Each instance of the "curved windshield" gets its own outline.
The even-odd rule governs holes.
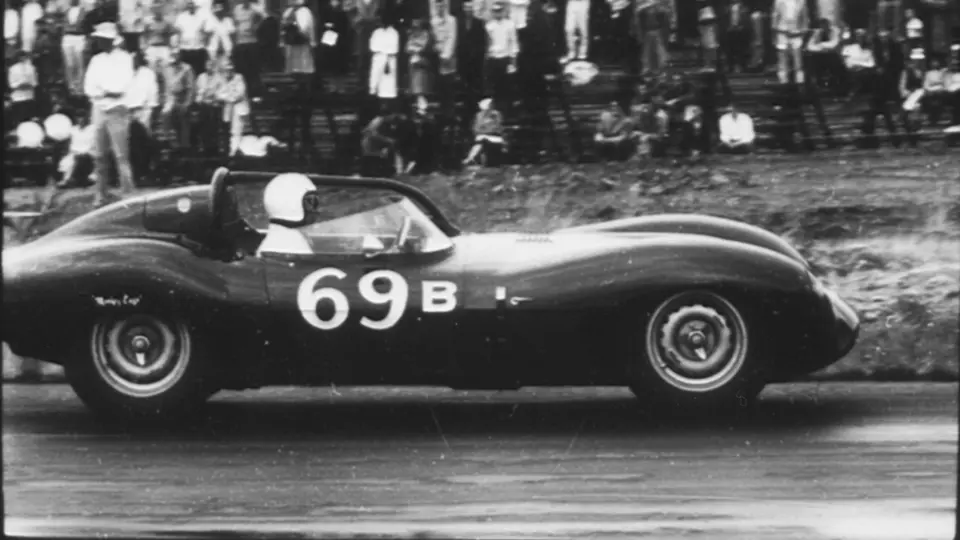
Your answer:
[[[415,203],[405,197],[394,195],[388,201],[373,208],[331,219],[321,215],[327,212],[314,215],[315,222],[300,229],[310,241],[315,253],[361,253],[371,236],[379,241],[385,251],[399,251],[417,253],[431,253],[448,249],[452,244],[451,240],[431,221]],[[410,225],[404,246],[396,246],[405,218],[409,219]]]

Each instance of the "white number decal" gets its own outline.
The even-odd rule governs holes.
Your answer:
[[[364,299],[375,305],[389,304],[388,314],[382,319],[378,321],[363,317],[360,322],[365,327],[376,330],[384,330],[392,327],[400,320],[406,308],[409,294],[409,287],[403,277],[397,273],[389,270],[379,270],[367,274],[358,282],[358,290]],[[378,279],[384,279],[389,283],[389,287],[384,293],[375,289],[374,284]]]
[[[453,311],[456,306],[456,297],[457,287],[455,283],[444,281],[424,281],[422,293],[422,308],[425,313],[444,313]]]
[[[350,308],[348,299],[344,293],[337,289],[330,287],[317,288],[321,280],[328,278],[344,279],[348,274],[336,268],[324,268],[309,274],[299,286],[297,294],[297,305],[307,323],[321,330],[332,330],[342,326],[349,316]],[[379,321],[362,316],[360,325],[375,330],[385,330],[393,327],[400,321],[407,307],[409,299],[409,286],[403,276],[391,270],[376,270],[365,275],[358,281],[358,291],[364,300],[374,305],[388,305],[387,314]],[[456,307],[457,284],[446,281],[423,281],[422,308],[424,313],[451,313]],[[318,304],[324,300],[331,301],[335,313],[327,320],[321,319],[316,313]],[[374,287],[378,280],[387,281],[387,288],[382,291]]]
[[[346,274],[341,270],[333,268],[325,268],[309,274],[301,284],[298,290],[297,299],[298,307],[304,318],[310,325],[322,330],[334,329],[342,325],[348,317],[349,311],[349,304],[346,296],[337,289],[326,287],[314,290],[320,281],[328,277],[335,277],[339,280],[345,278]],[[329,300],[333,303],[335,314],[328,320],[320,319],[316,312],[318,303],[324,300]]]

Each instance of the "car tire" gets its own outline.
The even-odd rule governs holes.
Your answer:
[[[708,291],[685,291],[664,299],[643,323],[643,332],[637,332],[635,322],[629,339],[628,370],[631,390],[644,406],[671,408],[671,414],[691,413],[696,415],[747,411],[766,383],[763,336],[757,327],[750,325],[751,315],[743,302],[739,305],[720,294]]]
[[[64,365],[67,378],[78,397],[97,415],[109,420],[128,421],[173,420],[195,412],[211,395],[203,340],[188,323],[175,317],[149,313],[126,313],[100,318],[76,342],[75,356]]]

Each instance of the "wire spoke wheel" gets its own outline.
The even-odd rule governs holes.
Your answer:
[[[172,322],[154,315],[136,314],[127,316],[113,317],[99,322],[94,326],[91,336],[91,352],[96,372],[109,387],[122,395],[134,398],[149,398],[161,395],[171,390],[183,377],[189,365],[192,351],[192,342],[189,330],[184,324]]]
[[[716,294],[705,292],[680,293],[661,304],[650,320],[646,334],[646,356],[654,371],[663,381],[677,389],[688,392],[703,393],[715,391],[726,386],[738,378],[746,361],[748,353],[748,338],[746,325],[742,316],[733,304]]]

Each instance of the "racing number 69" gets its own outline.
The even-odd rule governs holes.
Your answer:
[[[316,288],[321,280],[331,277],[341,280],[346,277],[346,273],[336,268],[325,268],[316,271],[307,276],[298,288],[297,299],[298,307],[307,323],[321,330],[329,330],[336,329],[344,323],[349,315],[350,307],[346,295],[336,288],[330,287]],[[365,275],[358,283],[358,291],[364,299],[372,304],[379,305],[389,304],[388,312],[382,320],[374,320],[364,316],[360,322],[365,327],[376,330],[388,329],[395,325],[403,315],[409,297],[409,287],[402,276],[390,270],[378,270]],[[334,313],[329,319],[323,320],[316,314],[317,304],[326,300],[333,304]],[[385,292],[375,289],[374,284],[379,278],[389,283]]]

